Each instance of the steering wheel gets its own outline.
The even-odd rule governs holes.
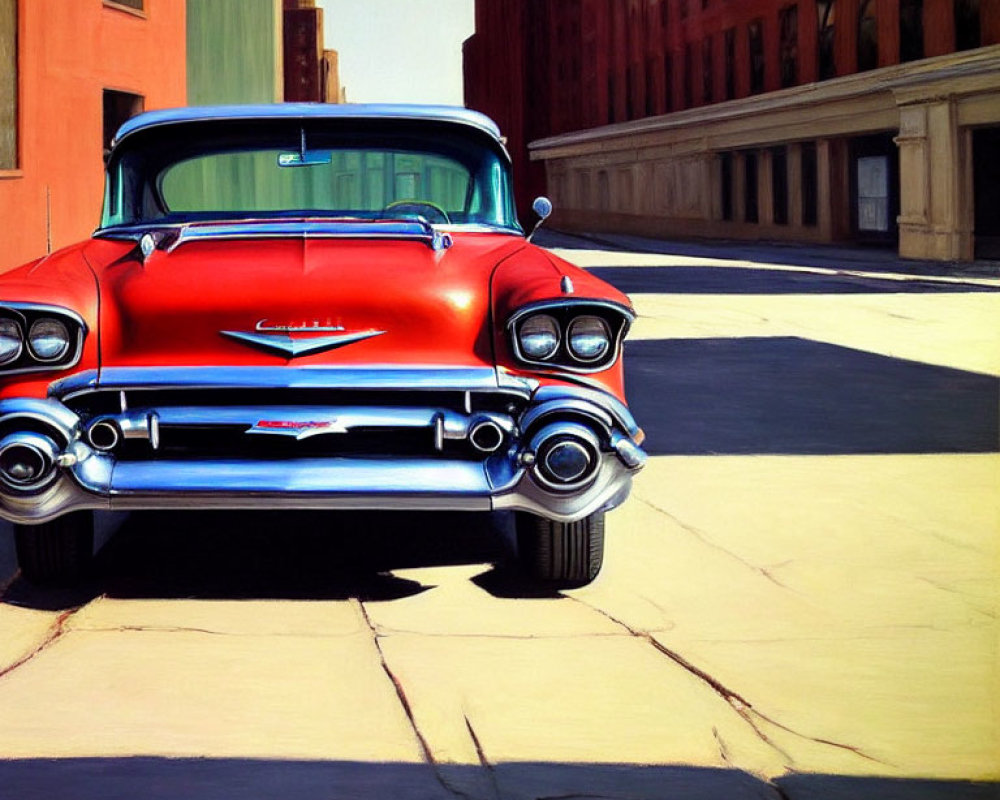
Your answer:
[[[444,209],[433,202],[422,200],[397,200],[386,205],[383,211],[392,211],[398,214],[419,216],[431,223],[450,224],[450,217]]]

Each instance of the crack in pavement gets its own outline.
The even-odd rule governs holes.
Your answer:
[[[713,540],[706,534],[696,527],[684,522],[663,508],[635,493],[636,498],[645,505],[662,514],[684,530],[688,531],[705,544],[722,552],[746,567],[757,573],[777,586],[787,591],[795,591],[772,575],[767,568],[758,566]]]
[[[363,602],[354,598],[351,602],[356,604],[365,623],[371,632],[373,640],[383,671],[393,685],[397,697],[419,745],[426,763],[431,767],[438,782],[445,790],[454,795],[469,800],[478,800],[478,799],[450,785],[442,773],[441,766],[435,757],[424,734],[420,729],[402,683],[389,666],[380,642],[382,636],[372,621]]]
[[[995,620],[998,616],[993,612],[974,604],[982,599],[977,596],[959,589],[934,580],[925,576],[917,576],[917,580],[924,582],[936,589],[960,597],[969,609],[990,619]]]
[[[224,631],[185,626],[127,625],[117,626],[74,626],[73,631],[90,633],[136,632],[199,633],[208,635],[253,638],[283,638],[324,639],[347,638],[361,634],[361,630],[344,633],[318,634],[270,632],[244,633],[229,631]]]
[[[494,800],[498,800],[501,796],[499,784],[493,764],[488,759],[483,748],[480,740],[467,714],[463,712],[463,717],[470,737],[474,745],[481,767],[486,770],[491,782]]]
[[[434,638],[463,639],[481,639],[523,641],[535,641],[566,640],[596,638],[623,638],[628,634],[617,632],[601,632],[574,634],[548,634],[544,635],[526,634],[459,633],[449,632],[428,632],[379,626],[375,626],[374,630],[378,636],[398,635]],[[667,628],[663,631],[671,630]]]
[[[12,664],[0,670],[0,679],[4,678],[34,659],[60,639],[66,632],[66,623],[70,617],[79,611],[84,606],[80,606],[63,612],[58,616],[48,630],[42,642],[29,652]]]
[[[744,697],[657,640],[651,634],[636,629],[609,613],[573,595],[567,595],[568,597],[619,625],[633,636],[643,640],[669,659],[706,684],[722,698],[754,731],[758,737],[786,760],[789,770],[794,762],[794,758],[769,737],[759,726],[758,719],[798,738],[850,752],[866,760],[887,766],[891,766],[854,746],[802,733],[770,717],[757,709]]]

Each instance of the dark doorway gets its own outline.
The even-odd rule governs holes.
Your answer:
[[[105,156],[110,152],[111,143],[119,127],[130,118],[144,111],[144,98],[140,95],[107,89],[103,93],[103,145]]]
[[[899,190],[899,163],[898,150],[891,133],[886,133],[854,138],[850,142],[851,216],[854,238],[861,243],[896,245],[898,241],[897,219],[900,207]]]
[[[1000,259],[1000,128],[992,128],[973,131],[973,161],[975,217],[974,221],[975,249],[975,258]]]

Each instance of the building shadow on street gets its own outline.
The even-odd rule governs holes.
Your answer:
[[[543,800],[547,798],[626,800],[853,800],[994,800],[1000,787],[997,783],[935,780],[915,780],[792,773],[769,784],[741,770],[676,766],[648,766],[624,764],[503,763],[484,767],[479,766],[244,759],[121,757],[117,758],[28,759],[0,761],[0,784],[12,799],[24,800],[134,800],[137,796],[149,800],[232,800],[252,797],[256,800],[327,800],[334,797],[355,800],[452,800],[459,796],[473,800],[503,797],[512,800]]]
[[[765,338],[640,340],[626,343],[625,370],[630,409],[648,436],[644,446],[651,455],[767,454],[812,455],[997,452],[1000,448],[1000,381],[996,377],[894,358],[800,338],[772,337]]]

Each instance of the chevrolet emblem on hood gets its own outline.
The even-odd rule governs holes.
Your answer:
[[[292,358],[327,351],[341,347],[386,333],[380,330],[348,331],[339,326],[334,327],[315,325],[310,326],[274,325],[264,324],[270,321],[263,319],[258,322],[254,331],[219,331],[223,335]]]

